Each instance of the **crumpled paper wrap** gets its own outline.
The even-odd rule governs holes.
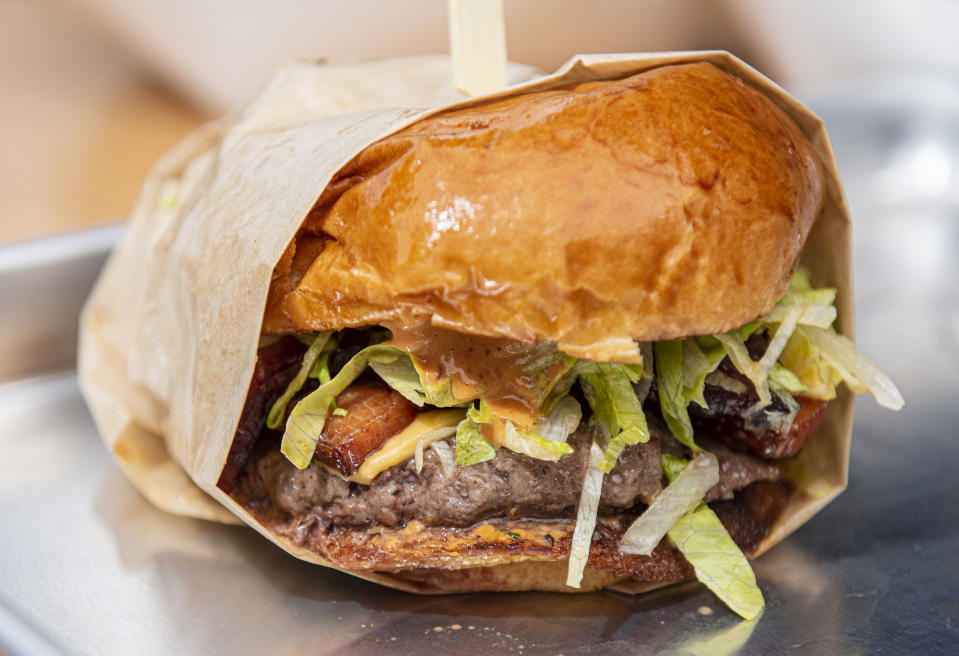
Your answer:
[[[448,57],[420,57],[342,66],[297,63],[281,67],[259,96],[244,108],[196,131],[160,160],[149,175],[125,235],[107,263],[80,317],[79,384],[105,443],[131,482],[156,506],[176,514],[234,523],[242,520],[300,559],[328,565],[324,559],[268,532],[238,504],[215,486],[231,445],[253,370],[272,269],[324,188],[338,170],[366,146],[432,113],[467,103],[587,81],[625,77],[657,66],[705,60],[739,77],[776,102],[804,130],[822,161],[826,178],[826,202],[804,250],[803,262],[812,270],[815,284],[837,287],[838,331],[855,337],[851,265],[851,223],[831,148],[822,121],[784,90],[727,52],[714,51],[576,56],[551,76],[537,77],[534,69],[511,64],[510,81],[528,80],[496,94],[468,100],[452,88]],[[846,487],[854,397],[843,387],[817,432],[786,471],[798,489],[759,550],[760,554],[795,530]],[[388,585],[423,592],[437,591],[383,574],[363,572],[357,575]],[[650,588],[650,584],[622,581],[616,589],[635,592]],[[593,577],[597,584],[610,585],[610,577]]]

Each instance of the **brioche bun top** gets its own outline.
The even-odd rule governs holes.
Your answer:
[[[569,355],[598,360],[629,360],[636,355],[635,341],[652,341],[728,331],[766,313],[786,291],[805,241],[822,206],[824,182],[820,161],[799,127],[766,96],[708,62],[660,67],[620,80],[588,83],[483,102],[430,116],[366,148],[339,172],[320,198],[275,270],[264,323],[264,332],[323,331],[380,323],[404,324],[425,321],[457,331],[533,342],[552,341]]]

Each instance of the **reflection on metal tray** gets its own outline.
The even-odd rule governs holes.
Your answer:
[[[0,382],[71,368],[76,358],[76,326],[78,313],[110,249],[122,232],[122,225],[111,225],[103,228],[65,234],[54,238],[21,242],[0,247]]]
[[[537,593],[419,597],[385,589],[293,559],[250,530],[169,516],[154,509],[130,487],[103,448],[77,391],[68,356],[54,347],[75,343],[75,313],[115,232],[55,240],[61,251],[50,255],[38,244],[18,250],[17,262],[0,249],[3,352],[0,380],[22,379],[0,385],[0,647],[16,653],[301,653],[388,654],[433,652],[542,654],[631,653],[949,653],[959,637],[959,479],[954,472],[959,455],[956,363],[959,359],[959,204],[952,195],[959,186],[959,112],[921,112],[893,103],[869,107],[862,95],[855,106],[814,105],[826,119],[845,175],[855,216],[859,344],[899,383],[908,402],[905,411],[893,415],[862,399],[855,426],[850,489],[805,527],[754,563],[768,606],[758,623],[741,623],[700,586],[686,583],[636,598],[615,593],[556,595]],[[66,366],[61,374],[33,377]]]

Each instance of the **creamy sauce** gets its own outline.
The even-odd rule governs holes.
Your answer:
[[[427,384],[437,384],[448,377],[452,377],[452,392],[457,399],[483,398],[495,413],[527,423],[531,417],[539,417],[539,406],[550,382],[564,370],[563,359],[558,358],[544,369],[535,363],[548,347],[539,347],[509,339],[470,335],[433,326],[426,322],[411,326],[388,325],[394,336],[389,343],[409,352],[420,369]]]
[[[369,454],[354,474],[345,480],[368,485],[383,471],[406,461],[414,455],[417,441],[424,435],[442,428],[454,427],[464,418],[464,412],[461,408],[421,412],[411,424],[385,442],[379,449]],[[343,477],[338,471],[336,475]]]

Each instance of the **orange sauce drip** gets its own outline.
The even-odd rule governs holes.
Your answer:
[[[409,352],[429,385],[437,384],[447,377],[452,377],[452,392],[457,399],[483,398],[495,413],[527,423],[530,418],[541,416],[538,408],[543,393],[542,376],[544,372],[528,370],[533,345],[509,339],[471,335],[433,326],[426,322],[411,326],[387,325],[394,335],[389,343]],[[547,367],[544,375],[550,380],[561,372],[563,365],[561,361]]]

